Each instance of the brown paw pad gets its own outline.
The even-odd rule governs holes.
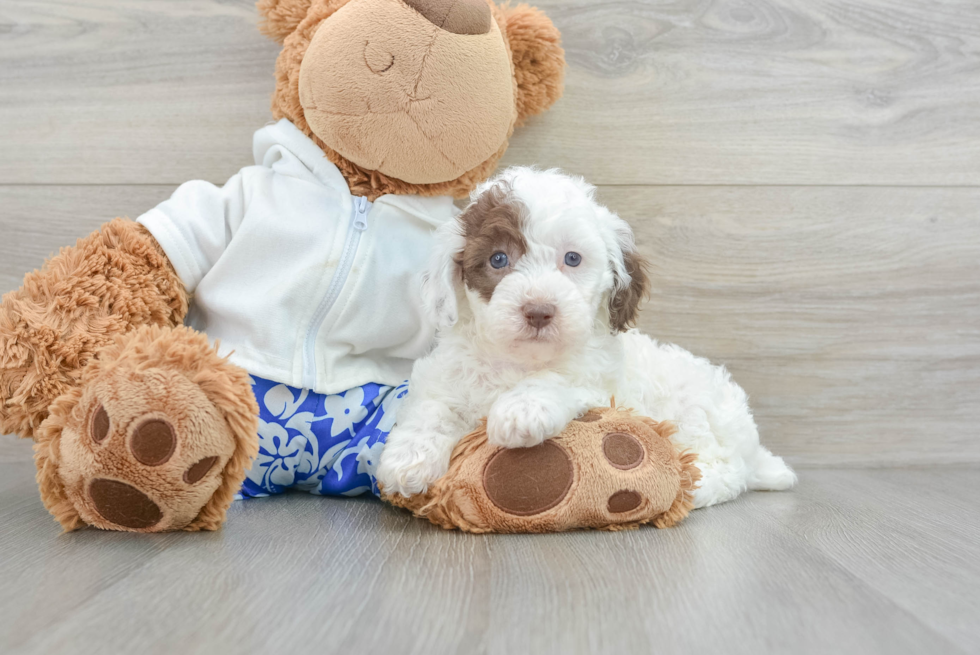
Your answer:
[[[145,494],[131,485],[114,480],[98,478],[92,481],[88,488],[89,496],[97,512],[108,522],[132,529],[145,529],[154,526],[161,520],[163,515],[158,505]]]
[[[607,508],[609,512],[615,514],[628,512],[634,510],[639,507],[642,502],[642,497],[638,492],[627,490],[621,490],[611,495],[608,501]]]
[[[139,424],[133,432],[130,442],[130,448],[136,460],[147,466],[158,466],[167,462],[173,454],[176,448],[177,440],[172,427],[166,421],[159,419],[150,419]]]
[[[104,407],[100,404],[97,410],[93,413],[89,428],[90,435],[93,441],[100,443],[108,436],[111,425],[109,416]]]
[[[628,470],[636,467],[642,463],[644,456],[644,449],[638,438],[623,432],[613,432],[604,437],[602,445],[604,455],[611,465],[620,470]]]
[[[581,416],[575,419],[576,421],[585,423],[596,422],[602,419],[602,413],[599,411],[594,409],[590,410]]]
[[[212,456],[201,459],[186,470],[183,475],[183,479],[185,483],[192,485],[201,480],[211,469],[218,460],[218,456]]]
[[[539,514],[558,505],[569,492],[573,479],[573,468],[570,458],[564,449],[549,440],[537,446],[517,449],[501,449],[486,463],[483,482],[487,496],[499,509],[512,515],[527,516]]]

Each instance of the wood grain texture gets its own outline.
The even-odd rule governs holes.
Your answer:
[[[978,185],[980,177],[980,5],[970,0],[934,4],[925,0],[706,0],[644,1],[546,0],[539,2],[562,31],[570,65],[564,100],[516,134],[505,162],[559,165],[603,184],[859,184]],[[7,0],[0,9],[0,142],[0,183],[178,183],[195,177],[221,183],[249,160],[250,134],[268,120],[276,46],[258,34],[253,0]]]
[[[803,474],[804,486],[801,494],[778,496],[764,510],[862,582],[891,599],[898,606],[947,637],[967,653],[980,647],[980,593],[980,564],[976,555],[980,552],[976,538],[980,523],[980,476],[974,468],[953,468],[940,471],[919,469],[850,472],[830,471]],[[951,513],[959,518],[948,522]]]
[[[299,494],[235,504],[223,532],[148,536],[86,531],[61,536],[32,489],[30,465],[0,464],[0,585],[0,649],[5,653],[228,653],[325,649],[330,652],[466,653],[780,653],[878,653],[973,652],[980,644],[980,634],[971,619],[980,598],[980,570],[976,562],[978,469],[806,471],[797,492],[748,495],[733,503],[696,512],[677,529],[533,536],[472,536],[440,530],[374,500],[320,498]],[[940,488],[949,482],[963,487],[963,497],[946,500]]]

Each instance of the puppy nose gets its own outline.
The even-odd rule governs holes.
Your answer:
[[[436,26],[451,33],[470,35],[487,34],[490,30],[492,17],[489,5],[486,0],[404,0],[407,4]]]
[[[551,304],[534,304],[523,307],[523,313],[528,324],[535,329],[541,329],[548,325],[554,317],[556,308]]]

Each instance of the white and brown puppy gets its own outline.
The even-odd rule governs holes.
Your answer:
[[[703,479],[694,499],[698,507],[728,501],[747,489],[787,489],[797,478],[784,461],[763,447],[744,392],[725,370],[674,345],[660,344],[631,328],[648,281],[628,224],[595,201],[593,186],[554,170],[512,168],[480,187],[465,212],[438,230],[436,247],[422,286],[422,303],[440,329],[436,349],[414,365],[408,396],[389,437],[376,475],[388,493],[417,494],[446,472],[453,446],[486,416],[489,441],[507,447],[528,447],[559,434],[568,423],[591,407],[607,405],[611,398],[656,420],[673,420],[679,428],[673,440],[697,453]]]

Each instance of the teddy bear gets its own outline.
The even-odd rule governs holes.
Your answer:
[[[476,533],[556,532],[574,529],[624,530],[650,523],[659,528],[672,527],[685,518],[693,506],[693,491],[701,476],[694,452],[681,452],[669,437],[677,430],[671,422],[657,422],[616,406],[614,399],[609,407],[591,409],[568,425],[561,434],[534,447],[506,449],[488,444],[486,425],[464,437],[454,448],[448,471],[423,493],[408,497],[396,493],[383,495],[384,499],[444,528]]]
[[[290,489],[345,496],[375,490],[371,476],[414,360],[430,347],[435,331],[418,309],[417,277],[427,260],[433,229],[458,214],[455,204],[493,171],[515,127],[550,107],[561,96],[565,64],[558,31],[543,13],[526,5],[498,6],[487,0],[260,0],[261,30],[281,44],[272,103],[274,122],[255,132],[254,161],[220,187],[199,180],[181,185],[168,200],[134,220],[117,218],[50,259],[0,303],[0,430],[34,439],[37,479],[43,503],[66,531],[85,526],[139,532],[215,530],[235,498],[268,495]]]
[[[515,127],[551,106],[560,97],[565,64],[557,30],[541,12],[527,6],[499,7],[486,0],[261,0],[262,29],[283,45],[277,64],[272,123],[254,134],[254,161],[220,188],[200,180],[180,185],[171,198],[134,220],[115,219],[52,258],[0,302],[0,429],[34,439],[37,479],[43,503],[66,531],[85,527],[137,532],[219,529],[233,500],[297,489],[326,495],[384,494],[372,476],[395,418],[413,360],[428,351],[436,332],[419,311],[418,282],[435,228],[457,215],[453,199],[464,197],[493,171]],[[692,455],[678,452],[669,438],[672,427],[613,408],[592,410],[571,423],[561,435],[535,448],[504,450],[488,445],[484,429],[463,438],[447,475],[420,496],[384,498],[438,524],[476,532],[538,532],[583,528],[620,529],[647,523],[666,528],[686,516],[699,474]]]

